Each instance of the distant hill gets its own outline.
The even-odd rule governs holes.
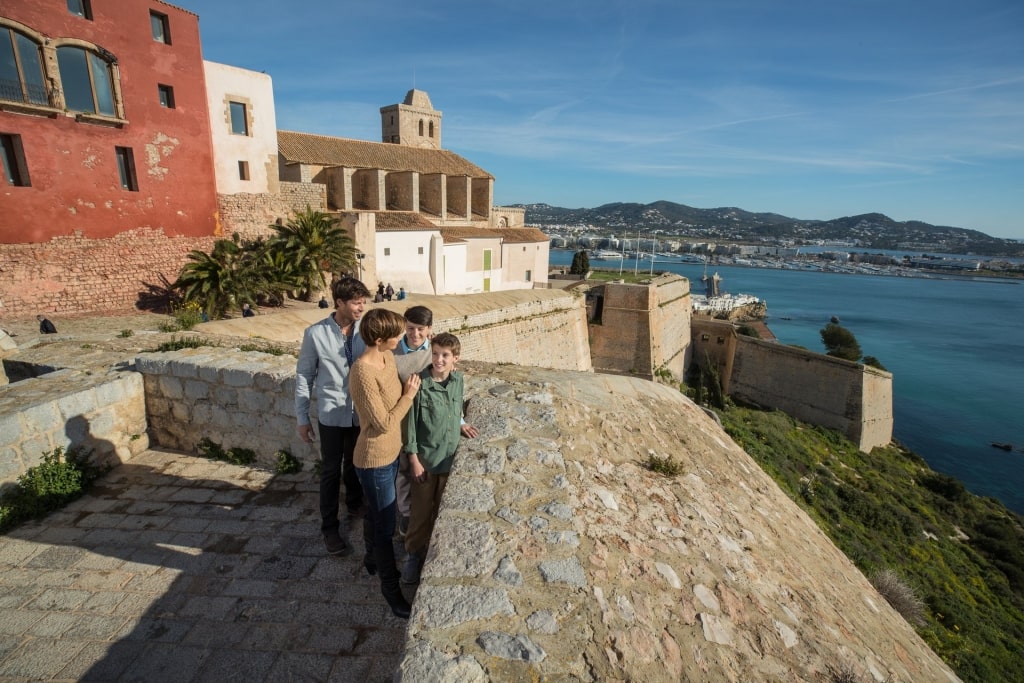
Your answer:
[[[771,213],[752,213],[736,207],[703,209],[667,201],[658,201],[649,204],[629,203],[610,203],[598,207],[572,209],[541,204],[514,204],[524,209],[526,223],[544,227],[548,232],[557,233],[559,227],[592,226],[625,235],[637,231],[649,236],[654,234],[699,240],[762,241],[766,239],[793,240],[798,244],[819,242],[852,242],[860,249],[901,249],[995,256],[1024,256],[1024,244],[1018,241],[993,237],[976,230],[947,226],[937,226],[918,221],[898,222],[879,212],[826,220],[802,220]]]

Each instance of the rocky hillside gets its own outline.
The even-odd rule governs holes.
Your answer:
[[[992,237],[981,232],[965,228],[933,225],[918,221],[898,222],[878,212],[826,220],[796,219],[772,213],[753,213],[734,207],[702,209],[667,201],[659,201],[648,204],[628,203],[612,203],[593,208],[570,209],[542,204],[515,205],[526,209],[526,222],[557,233],[557,226],[595,226],[620,233],[641,231],[648,236],[652,234],[687,236],[695,239],[734,240],[793,239],[800,243],[820,240],[854,242],[860,247],[873,249],[909,249],[950,253],[972,253],[981,255],[1024,256],[1024,244],[1018,241]]]

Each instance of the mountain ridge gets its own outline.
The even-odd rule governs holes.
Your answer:
[[[796,244],[841,242],[864,248],[944,251],[950,253],[973,253],[991,256],[1024,256],[1024,243],[1016,240],[994,237],[977,230],[952,226],[939,226],[916,220],[897,221],[881,213],[873,212],[824,220],[793,218],[770,212],[750,212],[737,207],[699,208],[664,200],[647,203],[614,202],[591,208],[565,208],[542,203],[511,205],[524,210],[526,223],[549,228],[558,226],[589,227],[611,230],[627,230],[671,236],[740,241],[790,241]]]

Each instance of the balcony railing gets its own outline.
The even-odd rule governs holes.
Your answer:
[[[6,101],[24,104],[54,107],[56,101],[53,91],[43,86],[23,83],[19,81],[15,81],[0,79],[0,101]]]

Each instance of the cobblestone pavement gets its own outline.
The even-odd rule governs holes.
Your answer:
[[[86,496],[41,521],[23,525],[0,537],[0,681],[213,681],[389,681],[400,659],[407,623],[393,617],[380,594],[378,582],[362,570],[360,550],[345,558],[326,556],[319,533],[317,478],[311,471],[285,476],[168,451],[150,450],[108,473]],[[349,538],[361,539],[360,522],[355,522]]]

